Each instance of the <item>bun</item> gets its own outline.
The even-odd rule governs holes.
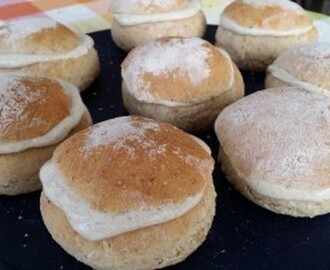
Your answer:
[[[41,212],[46,226],[56,242],[75,258],[96,269],[151,269],[164,267],[182,261],[203,242],[211,225],[215,209],[215,194],[212,178],[213,162],[208,147],[199,140],[167,124],[140,117],[121,117],[100,123],[76,134],[61,144],[55,151],[52,160],[42,167],[40,175],[44,186],[41,198]]]
[[[244,95],[244,84],[240,73],[227,54],[204,40],[197,38],[163,38],[138,47],[132,51],[122,63],[122,75],[123,79],[122,88],[123,103],[130,114],[138,114],[172,124],[189,132],[203,131],[211,128],[219,112],[226,106]]]
[[[274,212],[299,217],[312,217],[330,212],[330,191],[329,166],[330,158],[329,143],[330,121],[330,99],[322,95],[297,88],[284,87],[268,89],[251,95],[227,107],[219,116],[216,121],[215,128],[220,144],[219,161],[229,181],[245,196],[250,200],[263,207]]]
[[[56,22],[49,19],[37,17],[33,17],[12,21],[0,27],[0,72],[20,72],[51,77],[67,81],[78,87],[80,91],[84,90],[92,83],[99,73],[100,67],[97,53],[93,47],[94,43],[92,39],[86,35],[79,36],[64,26]]]
[[[111,11],[113,15],[112,27],[111,31],[114,42],[123,50],[128,51],[137,46],[159,38],[170,36],[195,37],[202,37],[206,27],[206,20],[201,8],[200,0],[187,0],[153,1],[129,0],[125,1],[117,0],[113,0],[111,7]]]
[[[330,96],[330,44],[324,43],[312,43],[293,48],[281,54],[272,65],[268,67],[265,85],[266,87],[287,86],[293,86],[305,88],[307,90],[327,95]]]
[[[69,135],[77,131],[90,125],[91,120],[89,114],[78,93],[77,88],[67,83],[56,81],[52,79],[12,73],[1,73],[0,77],[1,82],[0,95],[0,194],[13,195],[30,192],[41,188],[38,175],[40,167],[50,158],[54,149],[57,144]]]
[[[227,51],[239,68],[259,71],[263,71],[284,51],[295,46],[317,41],[317,32],[311,20],[306,12],[296,3],[286,0],[237,0],[227,6],[221,15],[218,29],[216,33],[216,45]]]

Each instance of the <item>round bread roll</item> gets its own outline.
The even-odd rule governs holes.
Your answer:
[[[41,167],[51,156],[56,145],[70,135],[90,125],[91,121],[89,114],[79,95],[77,88],[69,83],[57,81],[49,78],[11,73],[0,73],[0,188],[0,194],[13,195],[34,191],[41,188],[38,174]]]
[[[6,24],[0,24],[0,72],[21,72],[55,78],[70,82],[76,86],[81,91],[85,89],[92,83],[99,73],[100,66],[97,54],[92,38],[86,35],[78,35],[67,28],[48,18],[33,17],[10,21]]]
[[[124,105],[130,114],[137,114],[156,119],[164,122],[168,122],[189,132],[195,132],[204,131],[212,128],[215,119],[224,107],[240,98],[244,95],[244,84],[240,73],[227,54],[222,50],[199,38],[181,38],[163,38],[138,47],[131,51],[122,64],[122,95]]]
[[[215,130],[220,142],[219,160],[228,179],[242,194],[255,203],[274,212],[299,217],[312,217],[330,212],[330,143],[329,139],[330,129],[330,99],[323,95],[298,88],[282,87],[284,88],[273,88],[250,95],[226,108],[218,117],[215,124]]]
[[[285,86],[295,86],[304,88],[308,90],[324,94],[330,96],[330,44],[326,43],[312,43],[293,48],[281,54],[272,65],[268,67],[265,84],[267,88]]]
[[[111,34],[114,41],[121,49],[128,51],[137,46],[148,42],[158,38],[170,36],[195,37],[202,37],[205,31],[206,25],[206,20],[201,8],[200,0],[172,0],[164,1],[142,0],[113,0],[110,9],[113,15]]]
[[[80,261],[96,269],[151,269],[160,268],[180,262],[193,252],[205,239],[211,225],[215,211],[215,192],[212,179],[213,161],[208,147],[200,140],[177,129],[171,125],[140,117],[121,117],[97,124],[74,135],[60,145],[55,151],[52,159],[42,167],[40,175],[43,186],[41,197],[41,213],[46,226],[54,239],[63,249]]]
[[[311,20],[306,12],[297,4],[288,0],[237,0],[226,7],[220,17],[220,22],[216,34],[216,45],[226,50],[232,58],[239,68],[259,71],[263,71],[284,51],[292,47],[303,44],[317,41],[317,32]]]

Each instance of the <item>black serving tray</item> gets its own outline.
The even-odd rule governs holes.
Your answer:
[[[226,180],[217,164],[214,173],[214,180],[217,192],[217,207],[215,219],[211,230],[206,240],[200,248],[183,262],[169,269],[330,269],[330,215],[319,216],[313,219],[303,218],[293,218],[272,213],[257,206],[247,200],[234,190]],[[39,199],[40,191],[30,194],[13,197],[0,196],[0,270],[11,269],[47,270],[56,269],[89,269],[62,250],[52,239],[42,222],[39,209]],[[94,122],[96,122],[128,114],[122,104],[120,89],[121,84],[120,65],[126,54],[114,45],[109,30],[92,34],[101,60],[102,72],[100,76],[92,86],[82,94],[83,99],[92,114]],[[264,74],[243,72],[247,94],[263,88]],[[211,147],[215,159],[218,149],[218,145],[214,132],[203,134],[196,134],[201,138]],[[205,38],[213,43],[216,27],[208,27]]]

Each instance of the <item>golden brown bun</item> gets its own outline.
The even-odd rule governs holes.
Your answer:
[[[118,47],[126,51],[128,51],[138,46],[159,38],[171,36],[194,37],[202,37],[204,34],[206,26],[206,21],[205,16],[201,11],[191,17],[180,20],[161,22],[149,24],[142,24],[129,26],[125,26],[121,25],[114,19],[112,23],[111,33],[114,41]]]
[[[262,4],[260,0],[238,0],[227,6],[221,16],[228,18],[240,27],[244,27],[249,33],[244,33],[229,27],[221,17],[216,36],[216,44],[227,51],[239,68],[253,70],[263,71],[269,65],[284,51],[292,47],[303,44],[317,41],[317,32],[312,22],[307,13],[302,10],[298,5],[289,1],[274,2],[267,4]],[[262,34],[256,34],[252,31],[261,31],[267,31]],[[282,35],[286,32],[297,31],[296,33]]]
[[[56,242],[67,252],[80,261],[96,269],[150,269],[161,268],[178,263],[182,261],[198,248],[198,247],[205,239],[211,226],[215,210],[215,198],[216,194],[212,182],[209,181],[202,199],[198,205],[182,216],[173,220],[167,222],[126,233],[113,238],[109,238],[99,241],[88,241],[75,232],[69,223],[63,211],[58,208],[42,193],[41,196],[40,206],[43,220],[48,230]]]
[[[213,161],[209,154],[192,138],[182,131],[166,123],[158,123],[153,120],[141,117],[123,117],[95,125],[74,135],[62,143],[55,151],[52,159],[57,165],[62,174],[66,179],[66,183],[77,194],[96,209],[100,211],[123,212],[141,207],[136,202],[136,194],[129,191],[137,190],[148,196],[143,197],[147,206],[154,207],[164,204],[170,199],[174,204],[203,190],[205,182],[204,176],[208,178],[213,166]],[[118,140],[125,142],[120,145],[115,139],[104,145],[93,147],[89,146],[89,141],[100,140],[104,135],[100,134],[100,139],[91,139],[92,134],[106,125],[109,130],[115,134],[119,133],[128,125],[140,130],[151,127],[145,131],[146,142],[136,139],[130,134]],[[188,158],[190,157],[198,163],[187,164],[185,159],[174,151],[166,151],[166,155],[158,155],[157,151],[167,144],[173,150],[178,149]],[[150,151],[157,154],[151,165],[150,156]],[[163,164],[167,164],[166,170],[161,170]],[[130,151],[124,146],[126,142],[129,146]],[[85,168],[79,171],[75,168]],[[145,182],[150,182],[148,188]],[[106,193],[108,200],[103,197]],[[75,149],[84,149],[79,152]],[[111,166],[108,165],[111,157]],[[134,159],[130,156],[134,153]],[[167,179],[165,185],[163,179]],[[112,159],[113,155],[117,159]]]
[[[1,28],[0,35],[0,51],[2,55],[21,54],[19,60],[25,59],[31,55],[44,57],[65,54],[75,49],[81,45],[81,39],[83,36],[78,35],[66,27],[46,18],[28,18],[9,22]],[[98,76],[100,68],[99,62],[96,50],[92,47],[84,54],[78,56],[62,59],[50,60],[29,64],[24,64],[17,66],[4,66],[0,59],[0,72],[21,72],[44,76],[57,78],[71,83],[78,87],[80,91],[85,90],[94,80]]]
[[[312,43],[293,48],[281,54],[271,66],[267,69],[266,84],[265,82],[266,87],[285,86],[283,85],[292,86],[302,86],[306,89],[312,91],[322,91],[326,94],[330,95],[330,44],[324,43]],[[321,89],[316,89],[316,87]]]
[[[207,42],[196,38],[164,38],[142,46],[138,47],[129,54],[122,64],[122,72],[123,76],[122,93],[124,106],[130,114],[137,114],[156,119],[164,122],[168,122],[189,132],[195,132],[204,131],[211,128],[216,117],[224,107],[240,98],[244,95],[244,84],[240,72],[225,53]],[[171,62],[167,62],[167,53],[172,52],[176,46],[182,46],[179,51],[183,58],[177,62],[182,61],[182,66],[174,67]],[[158,61],[164,61],[163,67],[158,71],[153,72],[148,69],[149,63],[155,63]],[[207,56],[200,66],[194,62],[190,63],[189,58],[200,58],[205,51]],[[208,74],[196,84],[195,80],[203,71]],[[193,49],[196,55],[192,56],[190,51],[192,44],[199,44]],[[195,68],[196,75],[193,78],[189,72]],[[149,91],[154,100],[148,100]],[[134,85],[132,90],[128,89],[129,85]],[[175,104],[168,104],[168,102],[175,102]],[[187,58],[183,61],[185,53]],[[148,66],[144,69],[144,65]]]
[[[66,197],[75,195],[88,204],[91,209],[112,215],[120,215],[145,209],[157,211],[166,205],[173,204],[180,206],[182,202],[199,194],[201,199],[180,215],[146,226],[139,227],[120,234],[91,241],[79,234],[70,221],[70,211],[64,205],[57,207],[57,202],[49,200],[54,194],[47,187],[47,176],[43,174],[44,191],[41,196],[41,209],[43,220],[51,235],[67,252],[86,264],[97,269],[151,269],[164,267],[182,261],[204,241],[212,222],[215,211],[215,192],[212,179],[213,160],[207,147],[192,136],[168,124],[141,117],[120,117],[97,124],[74,135],[60,145],[55,151],[52,159],[65,183],[65,191],[68,187],[72,193],[66,192]],[[128,222],[135,223],[139,217],[135,215]]]
[[[65,118],[70,115],[71,99],[63,90],[63,86],[57,81],[43,77],[36,77],[28,75],[8,73],[9,74],[0,74],[2,85],[0,91],[0,143],[13,143],[31,139],[46,135]],[[16,152],[8,152],[0,153],[0,194],[14,195],[33,191],[41,188],[38,175],[40,167],[50,158],[56,145],[51,144],[41,147],[30,148]],[[70,131],[70,135],[90,125],[91,121],[87,110],[85,114],[81,119],[79,123]]]
[[[248,198],[258,204],[274,212],[296,216],[313,216],[330,212],[329,195],[330,186],[329,175],[330,154],[328,144],[330,125],[330,113],[329,109],[330,101],[327,97],[298,88],[284,87],[268,89],[251,95],[229,106],[221,113],[216,121],[215,130],[221,145],[219,159],[228,179]]]

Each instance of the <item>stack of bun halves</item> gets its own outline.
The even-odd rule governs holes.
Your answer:
[[[9,22],[0,26],[0,194],[13,195],[42,189],[40,205],[43,220],[54,240],[66,251],[80,261],[96,269],[157,269],[181,262],[201,245],[209,232],[215,213],[216,194],[212,177],[214,163],[209,147],[202,141],[189,133],[209,131],[214,127],[220,143],[219,161],[229,181],[250,200],[274,212],[296,216],[313,216],[330,212],[330,91],[330,45],[313,43],[317,41],[317,32],[307,14],[300,6],[287,0],[237,0],[228,5],[221,15],[216,37],[216,46],[202,39],[206,26],[206,21],[199,0],[113,0],[111,6],[112,18],[112,38],[119,48],[129,52],[121,66],[123,103],[129,113],[135,115],[112,119],[93,125],[90,115],[79,94],[91,84],[101,69],[93,41],[89,36],[76,34],[69,29],[49,19],[33,18]],[[266,86],[273,88],[256,93],[244,98],[244,83],[239,68],[255,71],[267,71]]]

